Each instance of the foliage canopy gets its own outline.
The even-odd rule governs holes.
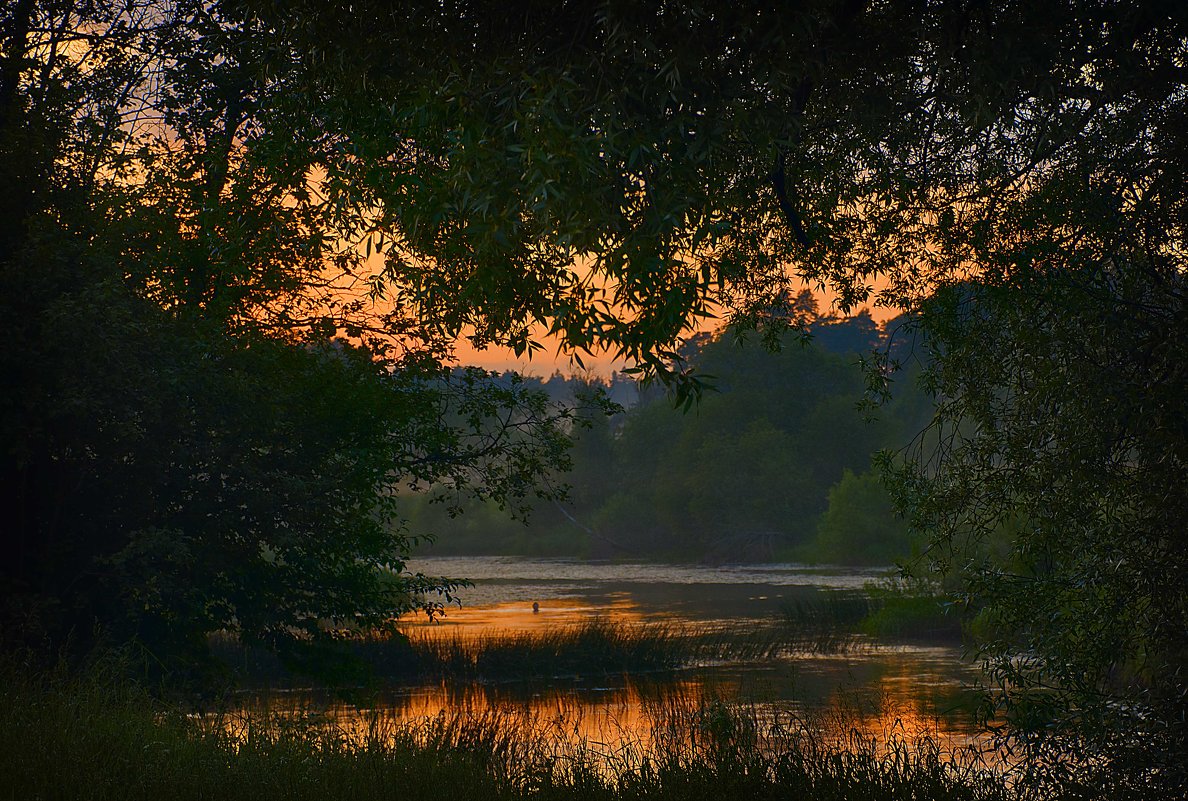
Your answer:
[[[480,372],[444,368],[445,343],[392,307],[373,303],[350,284],[365,258],[332,207],[306,186],[310,177],[273,149],[291,83],[265,80],[250,26],[236,25],[211,4],[19,2],[0,11],[0,181],[10,188],[0,199],[0,315],[5,343],[0,365],[8,390],[0,400],[4,533],[9,555],[0,568],[4,636],[86,647],[95,635],[143,642],[170,670],[194,667],[205,650],[207,633],[222,629],[298,656],[329,635],[389,624],[397,613],[418,607],[434,611],[456,586],[452,579],[407,574],[403,564],[417,537],[402,524],[403,496],[438,485],[519,508],[535,493],[554,493],[540,478],[564,466],[568,415],[519,382],[498,384]]]
[[[790,276],[831,286],[846,307],[868,299],[907,310],[940,407],[933,445],[908,456],[896,481],[902,505],[933,538],[933,567],[961,575],[976,602],[1000,616],[1005,634],[984,641],[981,653],[1002,681],[1002,699],[1044,743],[1078,744],[1086,765],[1107,765],[1125,789],[1141,795],[1186,781],[1172,758],[1184,746],[1185,547],[1184,241],[1188,12],[1176,3],[813,0],[790,8],[758,3],[536,3],[514,17],[490,2],[281,5],[259,0],[242,6],[297,49],[301,66],[342,102],[326,119],[360,155],[344,185],[373,187],[393,249],[382,275],[410,305],[432,313],[450,333],[475,324],[478,337],[530,347],[527,325],[540,320],[578,349],[604,341],[654,371],[680,370],[675,344],[688,324],[713,308],[773,331],[791,310]],[[987,569],[980,546],[1011,520],[1010,559]]]
[[[335,368],[312,354],[340,329],[399,365],[432,365],[458,333],[531,351],[537,323],[578,351],[607,345],[691,397],[701,386],[680,365],[680,337],[709,312],[777,334],[795,315],[794,279],[829,285],[847,308],[869,299],[909,311],[939,404],[939,445],[909,455],[896,481],[901,503],[932,536],[935,567],[955,571],[1004,632],[984,642],[983,656],[1003,680],[1003,698],[1046,743],[1072,744],[1136,795],[1183,787],[1184,693],[1185,567],[1185,184],[1188,12],[1181,3],[808,0],[791,8],[760,3],[535,2],[516,15],[488,0],[401,3],[246,0],[115,5],[19,0],[0,15],[0,160],[7,186],[0,210],[8,373],[23,390],[5,406],[6,489],[27,505],[30,487],[51,488],[30,520],[46,521],[74,480],[47,481],[30,471],[111,463],[69,424],[61,451],[30,435],[40,418],[105,420],[49,389],[65,378],[36,355],[104,289],[201,342],[211,329],[269,365],[268,347],[246,347],[254,335],[310,350],[293,369],[310,379]],[[1011,521],[1010,559],[987,564],[978,545]],[[541,465],[532,449],[507,452],[520,475]],[[136,339],[148,324],[100,327]],[[96,407],[128,396],[109,387]],[[38,521],[26,542],[48,543]],[[381,315],[367,301],[388,298]]]

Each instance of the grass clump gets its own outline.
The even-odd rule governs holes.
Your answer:
[[[470,679],[532,678],[654,672],[682,667],[694,656],[684,633],[679,628],[666,624],[627,626],[596,620],[579,626],[515,634],[496,633],[470,640],[460,638],[422,637],[411,639],[410,644],[425,672]]]
[[[960,642],[962,635],[961,621],[954,615],[948,613],[946,599],[935,595],[888,595],[880,599],[875,609],[860,622],[860,629],[864,634],[882,639],[936,642]]]
[[[98,666],[80,675],[59,671],[36,675],[7,664],[0,710],[0,768],[5,778],[0,796],[8,798],[135,799],[359,799],[405,797],[527,799],[719,799],[729,796],[757,799],[914,799],[934,801],[1007,801],[1015,797],[1002,777],[926,745],[879,745],[856,734],[841,744],[818,737],[805,721],[773,720],[757,712],[713,703],[673,708],[657,722],[649,747],[622,746],[608,753],[596,743],[579,743],[551,734],[547,726],[492,709],[480,715],[446,714],[414,725],[374,723],[361,732],[349,732],[319,718],[192,716],[167,706],[121,676],[119,669]]]
[[[434,632],[362,632],[326,646],[333,651],[323,661],[341,666],[337,675],[326,676],[332,683],[403,682],[449,679],[472,681],[498,681],[567,676],[590,676],[661,671],[679,668],[697,657],[696,645],[679,628],[665,624],[626,626],[595,620],[579,626],[520,633],[492,632],[474,637],[442,636]],[[212,652],[239,684],[260,686],[292,684],[301,674],[264,649],[248,647],[230,638],[219,638],[212,642]]]
[[[861,631],[870,636],[891,640],[954,643],[960,642],[963,635],[962,620],[954,608],[950,598],[934,583],[918,579],[888,578],[866,588],[871,600],[871,611],[861,623]]]
[[[810,651],[829,652],[842,649],[852,644],[863,620],[871,613],[872,603],[869,594],[849,591],[825,591],[785,604],[782,610],[782,622],[792,636],[798,638],[805,648]]]
[[[251,686],[280,686],[297,683],[300,676],[313,676],[338,685],[456,680],[478,682],[643,674],[676,670],[711,661],[758,661],[780,656],[803,646],[802,636],[781,626],[695,628],[668,623],[626,624],[597,619],[578,625],[528,632],[493,631],[476,636],[442,635],[433,631],[360,633],[326,646],[335,653],[324,655],[324,664],[341,666],[321,677],[316,673],[292,668],[264,649],[248,647],[230,638],[213,638],[211,651],[237,684]]]

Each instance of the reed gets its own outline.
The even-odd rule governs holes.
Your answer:
[[[666,624],[631,626],[596,620],[582,625],[527,633],[493,633],[470,639],[455,637],[419,636],[409,640],[422,666],[429,671],[465,678],[489,679],[512,677],[536,678],[557,676],[651,672],[678,668],[694,658],[687,634],[677,627]]]
[[[759,662],[783,656],[803,644],[781,627],[755,624],[742,628],[726,626],[687,626],[670,622],[631,624],[597,620],[578,626],[536,632],[511,634],[494,632],[473,639],[428,637],[411,639],[411,647],[428,669],[466,678],[547,677],[656,672],[674,670],[709,661]]]
[[[81,675],[60,671],[33,675],[9,663],[0,670],[0,775],[4,776],[0,797],[55,799],[247,799],[251,801],[356,798],[637,799],[807,798],[834,801],[845,799],[931,799],[937,801],[1012,801],[1018,795],[1000,775],[927,743],[877,743],[853,733],[846,743],[819,737],[810,720],[773,720],[754,709],[737,709],[721,703],[674,704],[660,720],[648,746],[627,744],[609,752],[592,742],[572,743],[533,719],[498,710],[476,715],[446,713],[417,724],[384,724],[378,718],[362,732],[342,730],[326,718],[267,715],[234,719],[221,715],[192,716],[168,707],[114,670],[98,666]]]
[[[474,636],[443,635],[431,630],[413,630],[409,635],[363,632],[332,646],[343,664],[355,666],[345,675],[356,682],[394,682],[451,679],[471,681],[499,681],[629,674],[636,675],[675,670],[712,661],[762,661],[815,647],[788,626],[751,624],[745,627],[692,627],[668,622],[628,624],[597,619],[586,623],[530,632],[493,631]],[[298,678],[274,656],[262,650],[249,648],[230,638],[212,639],[212,652],[233,675],[237,683],[257,686],[290,684]],[[342,675],[332,677],[342,684]]]

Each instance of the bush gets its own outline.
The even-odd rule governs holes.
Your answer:
[[[857,474],[847,469],[840,480],[829,492],[827,508],[819,520],[816,538],[806,552],[815,561],[847,565],[887,565],[908,556],[912,549],[907,525],[895,515],[890,497],[877,475],[872,472]]]

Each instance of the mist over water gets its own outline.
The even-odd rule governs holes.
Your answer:
[[[406,568],[411,572],[471,580],[475,585],[458,591],[459,605],[450,606],[439,624],[445,626],[498,628],[502,624],[521,626],[520,613],[530,612],[534,601],[540,604],[540,613],[527,620],[535,626],[575,624],[601,615],[640,619],[696,622],[769,621],[780,613],[782,606],[794,600],[812,597],[823,591],[857,591],[886,574],[888,569],[837,568],[788,564],[758,564],[709,566],[678,564],[596,562],[515,557],[431,557],[411,560]]]

